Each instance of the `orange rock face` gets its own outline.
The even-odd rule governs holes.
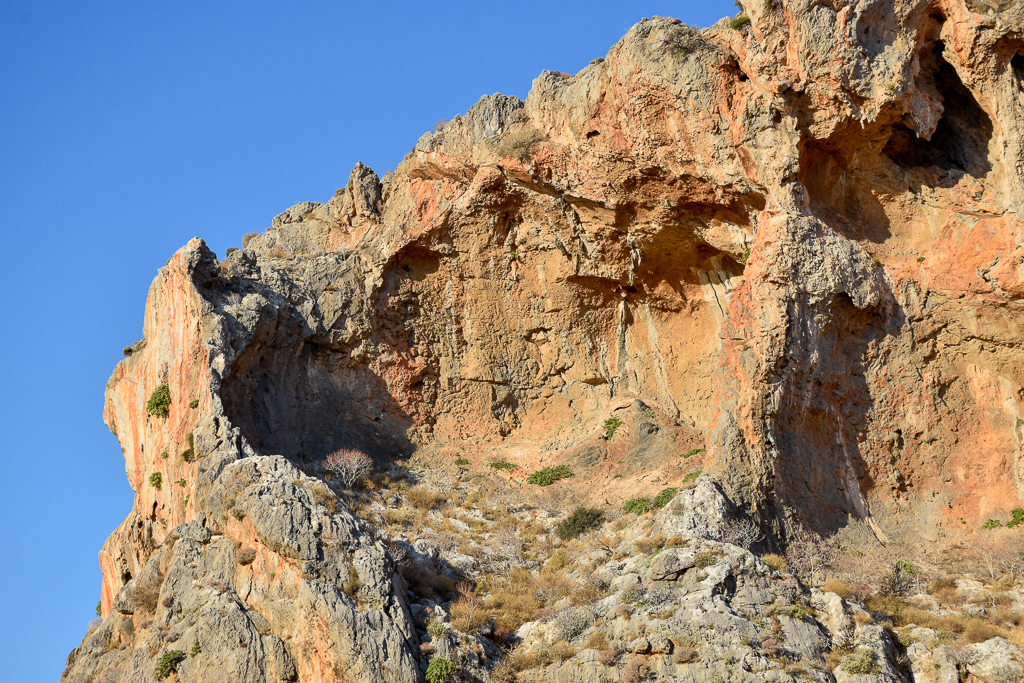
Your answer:
[[[103,613],[178,524],[208,517],[203,458],[231,441],[239,457],[279,454],[307,468],[338,447],[359,447],[381,461],[413,455],[466,453],[475,463],[508,456],[528,469],[567,461],[588,475],[573,483],[592,499],[622,499],[644,478],[676,484],[696,465],[680,466],[679,453],[706,446],[696,458],[735,504],[782,540],[793,523],[826,533],[863,520],[878,536],[927,541],[956,534],[1022,505],[1024,449],[1024,10],[1017,3],[970,1],[817,4],[802,2],[745,3],[750,24],[699,31],[660,17],[639,23],[608,54],[574,76],[544,71],[523,103],[496,94],[422,139],[386,183],[361,164],[330,202],[295,206],[219,265],[197,239],[176,253],[154,281],[146,308],[145,347],[118,365],[108,386],[104,418],[121,441],[136,506],[102,550]],[[266,592],[275,581],[300,585],[301,568],[261,549],[249,580]],[[298,680],[329,680],[323,653],[329,638],[297,658]],[[173,397],[168,419],[146,415],[145,400],[163,382]],[[253,529],[232,523],[221,530],[228,539],[260,545]],[[313,643],[317,625],[305,623],[287,637]],[[626,423],[615,439],[603,437],[609,416]],[[198,460],[184,460],[192,433]],[[163,473],[159,490],[147,483],[152,472]]]

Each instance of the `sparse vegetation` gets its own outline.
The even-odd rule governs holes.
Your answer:
[[[458,667],[454,662],[440,657],[435,657],[430,660],[425,676],[427,683],[447,683],[452,680],[456,675]]]
[[[605,437],[607,440],[611,440],[617,430],[623,423],[623,421],[617,417],[613,416],[608,418],[604,421],[602,426],[605,431]]]
[[[875,656],[874,652],[867,648],[860,648],[857,653],[846,658],[841,663],[840,668],[847,673],[861,675],[875,675],[880,674],[881,670]]]
[[[150,485],[160,491],[162,487],[162,472],[152,472],[148,480]]]
[[[751,23],[750,17],[744,14],[741,14],[731,20],[729,24],[731,29],[739,30]]]
[[[603,519],[603,512],[595,508],[577,507],[571,515],[557,525],[556,530],[557,536],[563,540],[570,540],[578,536],[599,526]]]
[[[154,675],[157,680],[162,680],[166,678],[177,671],[177,667],[182,661],[186,659],[186,653],[179,650],[170,650],[159,658],[155,667]]]
[[[188,444],[188,448],[181,453],[182,460],[189,462],[193,462],[195,459],[194,434],[190,431],[186,436],[186,440]]]
[[[493,469],[508,471],[510,472],[518,468],[518,466],[506,460],[502,459],[503,460],[494,461],[488,464]]]
[[[695,482],[699,478],[702,473],[702,470],[698,469],[690,473],[685,476],[682,483],[685,485]]]
[[[684,458],[689,458],[695,455],[700,453],[705,452],[706,448],[695,448],[683,454],[680,454],[680,457]]]
[[[201,646],[197,638],[193,644],[190,651],[190,657],[195,657],[202,652]]]
[[[715,558],[710,552],[701,552],[696,555],[694,559],[694,566],[699,569],[704,569],[711,566],[715,563]]]
[[[523,162],[529,155],[532,147],[544,139],[542,134],[533,126],[526,124],[521,124],[510,128],[498,138],[494,146],[495,152],[502,158],[513,157]]]
[[[194,399],[188,403],[190,409],[196,409],[199,405],[199,399]]]
[[[761,561],[774,570],[780,572],[784,572],[788,570],[788,563],[784,557],[773,553],[769,553],[760,557]]]
[[[462,457],[458,457],[454,462],[455,465],[461,467],[467,467],[468,469],[469,464],[469,460]]]
[[[680,489],[673,487],[668,487],[659,492],[653,501],[653,507],[660,509],[666,506],[678,493]]]
[[[987,530],[992,529],[998,528],[1002,526],[1002,524],[999,520],[993,519],[989,519],[983,523],[982,528]]]
[[[560,465],[549,467],[531,473],[527,479],[527,483],[545,487],[563,479],[572,477],[575,475],[567,465]]]
[[[159,417],[166,418],[169,414],[169,407],[171,403],[171,398],[168,384],[160,384],[152,392],[146,405],[146,409],[149,414]]]
[[[429,622],[426,628],[427,633],[431,636],[432,639],[436,639],[444,637],[449,632],[448,628],[442,620],[435,618]]]
[[[626,501],[621,508],[624,513],[641,514],[648,512],[651,508],[651,502],[648,498],[642,497],[638,497]]]

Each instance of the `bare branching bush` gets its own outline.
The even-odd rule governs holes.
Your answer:
[[[997,574],[1002,573],[1010,577],[1011,581],[1016,581],[1024,572],[1024,535],[1016,530],[998,529],[1000,530],[985,530],[977,540],[975,547],[976,552],[982,560],[991,578],[997,578]]]
[[[248,248],[248,245],[251,240],[261,234],[257,232],[248,232],[243,235],[242,239],[242,243],[243,249]]]
[[[828,570],[834,565],[841,555],[842,547],[834,537],[826,538],[809,531],[803,531],[795,535],[795,539],[789,543],[786,554],[786,560],[789,568],[803,581],[812,582],[822,573]]]
[[[567,641],[574,639],[581,634],[589,627],[592,622],[591,614],[586,610],[573,607],[569,607],[559,611],[553,620],[554,626],[560,638]]]
[[[371,472],[373,465],[372,459],[364,453],[357,450],[342,448],[328,455],[324,462],[324,468],[346,488],[350,489]]]
[[[463,583],[458,586],[459,597],[452,604],[451,609],[452,623],[463,632],[470,634],[476,633],[489,621],[482,599],[474,592],[471,584]]]
[[[724,527],[721,541],[732,544],[744,549],[748,549],[753,545],[760,542],[764,539],[764,535],[757,526],[747,519],[730,521]]]

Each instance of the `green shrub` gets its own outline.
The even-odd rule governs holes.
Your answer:
[[[673,487],[669,487],[662,490],[655,498],[653,502],[653,506],[660,509],[666,506],[678,493],[680,489]]]
[[[102,601],[98,601],[96,606],[95,609],[95,614],[98,618],[102,616]]]
[[[448,627],[439,619],[433,619],[427,626],[427,632],[431,637],[433,639],[444,637],[448,632]]]
[[[594,508],[578,507],[571,515],[557,525],[556,532],[559,538],[563,540],[570,540],[599,526],[603,519],[603,512],[599,509]]]
[[[687,458],[705,451],[705,448],[696,448],[692,449],[686,453],[679,455],[683,458]]]
[[[697,469],[690,473],[685,476],[683,480],[683,484],[687,484],[696,481],[700,476],[703,470]]]
[[[499,460],[490,463],[489,466],[494,469],[509,471],[516,470],[518,466],[506,460]]]
[[[840,666],[842,670],[850,674],[867,675],[875,675],[879,674],[881,670],[876,659],[874,652],[867,648],[860,648],[856,654],[844,659]]]
[[[1011,511],[1012,519],[1006,523],[1007,528],[1013,528],[1022,524],[1024,524],[1024,509],[1020,508],[1016,508]]]
[[[160,384],[152,392],[146,406],[147,412],[152,415],[165,418],[168,416],[171,399],[168,384]]]
[[[454,678],[458,668],[455,663],[446,659],[439,657],[435,657],[430,660],[425,676],[427,683],[446,683]]]
[[[1002,526],[1001,521],[993,519],[989,519],[982,525],[982,529],[992,529],[997,528]]]
[[[697,554],[694,559],[694,566],[699,569],[704,569],[711,566],[715,563],[715,557],[709,552],[705,551]]]
[[[894,567],[909,575],[916,576],[920,571],[918,567],[911,562],[906,560],[899,560],[894,563]]]
[[[199,399],[194,399],[188,403],[190,409],[195,409],[198,407],[199,403]]]
[[[181,487],[185,487],[187,484],[186,480],[183,477],[175,482]]]
[[[162,486],[162,473],[158,472],[155,472],[150,475],[149,480],[149,484],[158,490],[160,490]]]
[[[729,25],[732,29],[739,30],[744,26],[750,24],[751,20],[747,15],[741,14],[731,20]]]
[[[643,497],[639,497],[628,500],[623,504],[622,509],[623,513],[631,513],[639,515],[645,513],[651,509],[651,501],[647,498]]]
[[[198,639],[196,639],[193,644],[190,651],[190,657],[194,657],[202,652],[202,650]]]
[[[186,437],[188,444],[188,448],[181,453],[181,457],[184,461],[191,462],[195,460],[194,439],[193,433],[189,432]]]
[[[463,466],[468,466],[469,464],[469,460],[461,457],[459,458],[458,458],[454,461],[455,465],[462,467]]]
[[[163,459],[167,459],[169,456],[168,452],[167,451],[163,451],[160,456],[162,460]]]
[[[166,678],[171,674],[176,672],[178,664],[186,658],[186,653],[179,650],[171,650],[166,653],[158,660],[155,668],[154,675],[157,680],[162,680]]]
[[[606,440],[611,440],[616,431],[623,423],[623,421],[616,417],[613,416],[606,419],[603,424],[603,427],[605,431]]]
[[[557,466],[549,467],[533,472],[527,479],[527,483],[543,486],[548,486],[562,479],[575,476],[568,466],[563,464]]]

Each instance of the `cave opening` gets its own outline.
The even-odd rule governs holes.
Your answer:
[[[988,151],[993,132],[993,123],[968,88],[963,83],[954,67],[943,58],[944,43],[936,40],[931,51],[922,57],[922,72],[930,75],[942,100],[944,112],[930,140],[920,137],[910,128],[902,123],[894,124],[892,134],[882,152],[901,168],[934,168],[947,175],[958,176],[966,174],[979,179],[991,170]]]

